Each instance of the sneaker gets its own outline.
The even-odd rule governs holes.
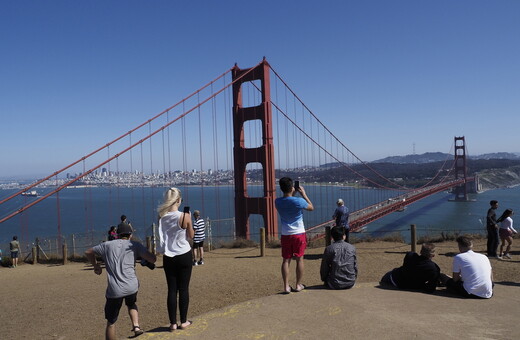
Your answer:
[[[202,258],[199,262],[198,260],[198,265],[203,265],[204,264],[204,260]]]
[[[501,261],[502,257],[503,256],[497,256],[499,255],[495,256],[496,259],[500,259]]]
[[[511,259],[511,256],[507,253],[505,254],[504,254],[503,258],[504,256],[504,258]]]
[[[197,266],[198,264],[196,260],[193,261],[193,266]]]

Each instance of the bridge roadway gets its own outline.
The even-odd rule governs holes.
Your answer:
[[[138,339],[400,339],[520,339],[520,324],[516,319],[520,297],[518,284],[498,283],[495,287],[495,295],[490,299],[462,299],[449,294],[443,289],[439,289],[433,294],[382,288],[376,283],[362,283],[349,290],[337,291],[327,290],[320,287],[309,287],[304,291],[287,295],[274,295],[233,305],[195,317],[192,326],[184,330],[168,331],[168,325],[147,331]]]
[[[389,199],[353,212],[349,215],[349,224],[352,232],[356,232],[362,230],[362,228],[371,222],[394,212],[404,210],[406,206],[426,197],[464,183],[464,179],[459,179],[427,187]],[[325,232],[324,228],[333,224],[335,220],[329,220],[321,224],[311,227],[306,230],[309,235],[316,235],[310,238],[319,239],[325,237]]]

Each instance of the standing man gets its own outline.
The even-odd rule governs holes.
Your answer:
[[[494,257],[498,258],[497,250],[499,243],[499,227],[497,221],[496,214],[496,210],[498,207],[498,200],[491,200],[490,203],[491,207],[488,209],[486,221],[488,238],[487,241],[487,253],[488,257]]]
[[[283,177],[279,181],[280,188],[283,193],[283,197],[280,197],[275,200],[276,207],[280,216],[282,229],[281,242],[283,262],[281,268],[285,295],[291,292],[298,292],[306,288],[301,282],[304,272],[304,267],[303,258],[307,243],[306,240],[305,227],[303,221],[303,210],[311,211],[314,210],[313,204],[307,196],[303,187],[298,185],[295,189],[292,179],[287,177]],[[296,284],[294,289],[289,284],[289,268],[292,259],[296,260]],[[294,197],[295,192],[299,192],[303,198]]]
[[[340,226],[336,226],[331,229],[331,235],[334,240],[332,244],[326,247],[322,259],[320,270],[320,275],[321,279],[328,288],[335,289],[348,289],[354,286],[358,271],[355,247],[349,243],[345,241],[345,229]]]
[[[193,246],[193,266],[200,265],[204,264],[203,252],[204,254],[203,245],[205,238],[205,225],[204,221],[200,216],[200,211],[196,210],[193,213],[194,220],[193,227],[194,231]],[[197,258],[199,259],[197,262]]]
[[[130,225],[132,227],[131,223],[128,220],[127,222],[127,218],[126,215],[121,215],[120,220],[121,218],[121,222],[118,226],[118,227],[124,224]]]
[[[348,222],[349,216],[349,212],[348,208],[344,205],[344,203],[343,199],[339,198],[337,201],[337,206],[332,217],[333,218],[335,219],[335,225],[344,228],[345,236],[345,241],[350,243],[349,236],[350,228]]]
[[[447,289],[456,294],[464,297],[483,298],[491,298],[493,294],[493,279],[492,270],[489,259],[485,255],[473,252],[472,248],[473,244],[470,238],[465,236],[459,236],[456,240],[458,244],[460,254],[456,255],[453,260],[453,279],[444,274],[444,279]]]
[[[137,337],[145,332],[139,327],[138,310],[136,303],[139,284],[135,271],[135,261],[139,257],[151,263],[155,263],[157,257],[149,252],[141,243],[130,240],[134,229],[128,224],[122,223],[118,227],[118,238],[109,242],[105,242],[87,250],[85,253],[89,261],[94,267],[94,273],[98,275],[102,274],[102,269],[95,257],[100,256],[105,264],[108,282],[106,293],[105,316],[107,322],[105,334],[107,340],[116,339],[115,323],[118,317],[120,309],[124,299],[132,324],[132,330]]]
[[[10,243],[10,248],[12,263],[12,268],[16,268],[17,267],[18,259],[19,255],[20,245],[17,239],[17,236],[13,236],[13,240]]]

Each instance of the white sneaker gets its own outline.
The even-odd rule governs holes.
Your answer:
[[[197,261],[194,260],[193,262],[193,266],[197,266],[198,265]]]
[[[504,258],[511,259],[511,256],[507,253],[505,254],[504,254],[503,258],[504,256]]]
[[[498,255],[494,258],[499,259],[501,260],[502,258],[502,256],[498,256]]]

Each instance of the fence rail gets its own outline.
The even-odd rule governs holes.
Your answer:
[[[33,240],[19,240],[21,249],[19,255],[20,259],[30,262],[34,260],[58,260],[67,261],[64,257],[64,250],[67,258],[83,257],[85,251],[95,245],[108,240],[108,234],[106,230],[94,230],[87,233],[77,233],[68,235],[37,238]],[[367,238],[382,238],[390,236],[405,241],[412,245],[415,238],[436,238],[465,233],[485,235],[485,229],[467,229],[456,231],[447,231],[438,229],[415,227],[411,226],[395,230],[385,230],[369,231],[365,228],[351,233],[351,240],[357,241]],[[236,240],[235,227],[235,218],[213,220],[207,217],[205,221],[206,233],[206,245],[210,250],[221,247]],[[155,252],[158,235],[157,227],[153,225],[142,232],[134,234],[134,239],[146,245],[151,251]],[[326,237],[326,229],[333,226],[329,224],[307,230],[307,240],[315,240]],[[0,245],[0,255],[2,259],[1,263],[6,264],[10,255],[8,243]],[[262,228],[257,231],[250,233],[251,239],[259,243],[263,242]]]

